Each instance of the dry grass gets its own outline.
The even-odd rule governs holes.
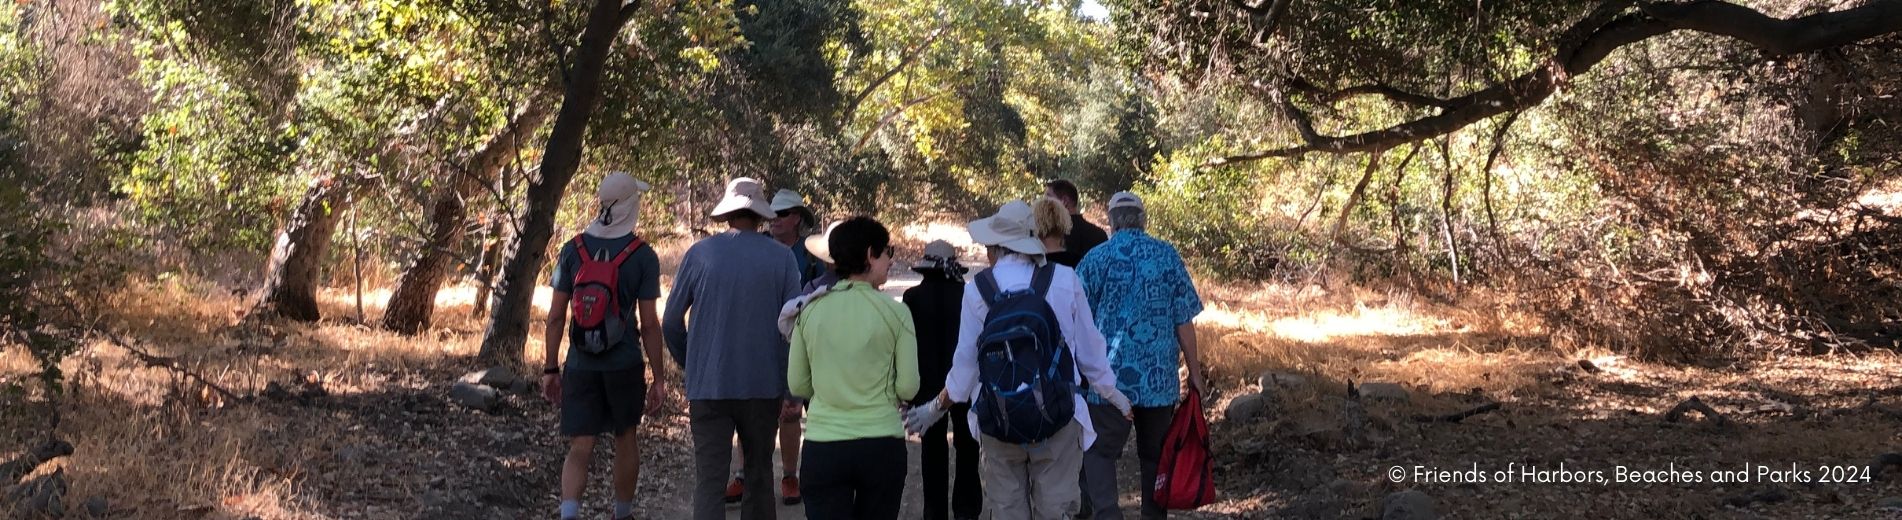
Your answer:
[[[1306,374],[1336,383],[1378,381],[1398,382],[1433,392],[1467,392],[1474,388],[1502,396],[1535,389],[1539,385],[1531,376],[1569,361],[1570,353],[1553,351],[1545,339],[1542,325],[1528,314],[1506,308],[1488,294],[1475,292],[1453,305],[1426,302],[1401,292],[1378,291],[1360,287],[1342,287],[1329,290],[1313,285],[1302,289],[1277,284],[1227,285],[1203,283],[1205,310],[1197,319],[1199,340],[1213,377],[1237,387],[1250,387],[1263,372],[1276,371]]]
[[[1426,394],[1479,392],[1516,404],[1513,411],[1474,420],[1480,430],[1505,437],[1543,434],[1510,426],[1511,421],[1541,425],[1578,423],[1582,431],[1615,430],[1632,417],[1653,415],[1694,394],[1727,411],[1747,410],[1768,399],[1795,400],[1816,409],[1852,406],[1868,389],[1902,388],[1902,360],[1892,354],[1857,357],[1780,359],[1723,370],[1645,364],[1551,338],[1544,325],[1507,296],[1475,291],[1450,304],[1415,298],[1404,292],[1348,286],[1329,287],[1203,283],[1200,287],[1208,309],[1197,319],[1201,342],[1219,394],[1230,396],[1258,389],[1255,378],[1264,371],[1296,372],[1325,382],[1302,402],[1321,402],[1348,381],[1394,381]],[[428,491],[424,483],[390,483],[389,470],[336,468],[337,450],[366,444],[366,419],[331,408],[225,403],[167,370],[146,367],[115,345],[94,340],[64,362],[71,393],[61,400],[59,435],[75,443],[78,453],[39,470],[65,469],[73,483],[73,501],[105,496],[124,516],[143,518],[336,518],[338,505],[357,503],[332,493],[372,485],[403,488],[397,495]],[[358,324],[354,291],[338,287],[321,292],[324,323],[237,327],[244,301],[220,284],[179,276],[127,287],[98,305],[99,327],[136,339],[139,347],[170,358],[241,395],[259,392],[270,382],[318,381],[335,398],[373,401],[396,391],[418,392],[471,367],[485,323],[472,314],[474,287],[453,285],[440,294],[433,329],[415,338],[386,333]],[[1732,439],[1726,459],[1836,461],[1844,452],[1902,440],[1870,434],[1871,423],[1857,419],[1854,428],[1818,431],[1806,423],[1774,423],[1748,417],[1758,434]],[[1279,511],[1304,488],[1271,478],[1254,491],[1225,484],[1225,509],[1248,518]],[[44,420],[24,405],[38,396],[0,393],[0,435],[10,450],[44,434]],[[1400,424],[1398,450],[1417,461],[1457,463],[1463,440],[1422,429],[1417,440]],[[1576,456],[1613,462],[1686,456],[1669,445],[1597,446]],[[0,388],[26,383],[36,366],[20,349],[0,348]],[[1588,390],[1558,386],[1551,373],[1579,359],[1591,359],[1603,371]],[[962,237],[961,225],[900,229],[902,247],[920,247],[929,239]],[[1364,456],[1334,454],[1335,473],[1348,480],[1378,481]],[[666,285],[689,241],[658,242]],[[381,288],[364,294],[364,319],[374,324],[389,293]],[[535,317],[522,355],[538,360],[542,347],[540,318]],[[497,457],[512,469],[537,464],[536,453]],[[474,423],[466,428],[519,427],[520,416],[511,423]],[[537,316],[547,298],[545,287],[535,295]],[[1417,406],[1451,406],[1430,396]]]

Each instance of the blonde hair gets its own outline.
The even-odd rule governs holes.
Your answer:
[[[1033,224],[1035,236],[1041,238],[1056,236],[1065,236],[1071,231],[1072,223],[1068,210],[1057,200],[1046,197],[1037,200],[1032,204]]]

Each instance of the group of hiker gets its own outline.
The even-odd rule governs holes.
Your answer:
[[[661,347],[681,365],[693,456],[692,512],[696,520],[724,519],[726,504],[737,502],[741,519],[775,518],[772,463],[776,439],[783,459],[778,498],[816,519],[895,519],[899,514],[907,476],[906,435],[920,435],[924,518],[991,519],[1122,518],[1115,465],[1132,436],[1140,459],[1142,519],[1167,516],[1152,496],[1164,437],[1182,393],[1179,371],[1186,366],[1190,387],[1206,392],[1192,321],[1203,306],[1175,248],[1147,234],[1144,202],[1132,192],[1116,192],[1107,202],[1111,233],[1082,218],[1076,186],[1060,180],[1047,183],[1044,197],[1032,203],[1013,201],[966,227],[990,267],[972,274],[951,244],[935,240],[913,256],[897,250],[890,228],[868,216],[847,218],[819,231],[817,215],[797,192],[781,189],[768,199],[760,181],[734,178],[708,217],[727,228],[692,245],[681,258],[664,311],[655,310],[660,291],[658,255],[633,230],[647,184],[618,172],[600,182],[597,212],[585,231],[563,246],[554,269],[545,345],[544,395],[560,408],[560,433],[570,441],[561,479],[560,518],[576,518],[596,437],[614,439],[613,519],[631,518],[640,460],[635,431],[643,417],[675,401]],[[898,301],[879,291],[901,255],[923,279]]]

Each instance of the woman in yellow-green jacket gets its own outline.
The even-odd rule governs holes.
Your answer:
[[[899,404],[912,398],[919,388],[915,330],[908,308],[877,290],[886,281],[894,254],[887,228],[869,217],[856,217],[840,224],[829,233],[828,243],[840,281],[805,304],[793,325],[787,382],[792,394],[810,400],[802,462],[801,491],[808,519],[888,520],[897,518],[905,485],[907,457]]]

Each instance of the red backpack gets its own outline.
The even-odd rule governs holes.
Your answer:
[[[1158,464],[1153,499],[1166,510],[1190,510],[1215,502],[1215,487],[1212,476],[1208,423],[1202,413],[1201,396],[1194,388],[1190,388],[1186,402],[1179,406],[1163,442],[1163,452]]]
[[[618,290],[620,267],[644,242],[637,237],[633,240],[611,260],[596,259],[588,250],[581,235],[574,238],[574,246],[581,261],[573,286],[570,304],[571,338],[575,347],[583,353],[600,354],[613,348],[620,343],[626,333],[628,320],[620,304]]]

